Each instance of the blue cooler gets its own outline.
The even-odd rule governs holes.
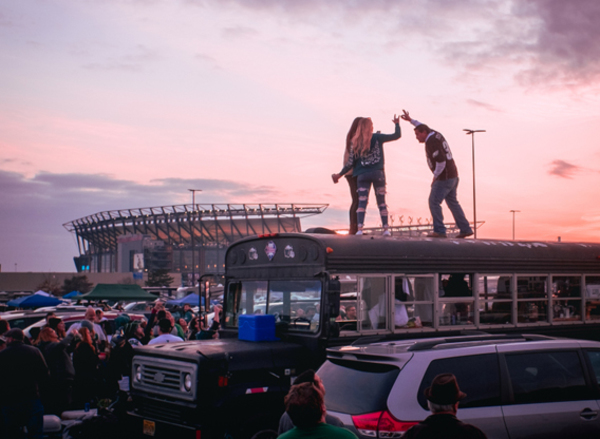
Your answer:
[[[268,314],[264,315],[241,315],[239,318],[239,326],[238,337],[240,340],[253,341],[272,341],[276,340],[275,335],[275,316]]]

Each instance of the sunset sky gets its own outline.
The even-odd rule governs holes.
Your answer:
[[[325,214],[304,220],[303,226],[346,227],[349,195],[345,180],[334,186],[330,176],[341,169],[345,136],[355,116],[371,116],[376,130],[393,133],[392,117],[406,109],[415,118],[444,134],[450,145],[460,173],[459,199],[469,219],[473,219],[473,178],[471,140],[462,129],[486,129],[476,136],[477,219],[486,223],[477,231],[480,239],[512,239],[512,210],[521,210],[516,216],[516,239],[531,240],[600,241],[600,2],[596,0],[157,0],[0,0],[0,262],[3,271],[75,271],[72,257],[78,254],[76,241],[61,224],[99,211],[190,203],[188,188],[200,188],[197,203],[329,203]],[[416,141],[411,124],[401,121],[402,139],[385,145],[388,204],[396,225],[399,217],[430,218],[427,200],[431,178],[422,146]],[[367,210],[366,227],[379,225],[373,193]],[[445,220],[453,219],[444,207]]]

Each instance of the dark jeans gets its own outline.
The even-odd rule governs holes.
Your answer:
[[[349,228],[349,234],[353,235],[357,233],[358,228],[357,226],[358,222],[357,217],[357,212],[359,200],[358,199],[358,192],[357,177],[350,175],[346,175],[345,177],[348,183],[352,199],[352,203],[349,212],[350,225]]]
[[[44,408],[39,398],[22,402],[14,403],[9,406],[1,406],[0,411],[1,418],[0,425],[0,436],[4,438],[18,438],[25,437],[33,439],[43,439],[43,422]],[[22,431],[22,427],[27,427],[27,436]]]
[[[358,176],[357,178],[358,190],[358,207],[357,211],[358,229],[363,229],[365,216],[371,185],[373,186],[375,193],[378,208],[380,213],[382,226],[387,228],[388,224],[388,212],[385,198],[386,190],[386,183],[385,174],[383,170],[378,170],[365,173]]]

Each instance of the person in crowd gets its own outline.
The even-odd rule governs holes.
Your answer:
[[[190,304],[186,303],[184,304],[183,305],[183,313],[182,317],[184,318],[187,323],[189,323],[195,315],[194,314],[194,313]]]
[[[48,311],[45,318],[46,324],[43,326],[45,327],[49,325],[50,319],[55,318],[57,317],[55,312],[53,311]]]
[[[86,310],[85,316],[83,321],[75,324],[71,325],[68,332],[72,332],[77,331],[82,327],[85,321],[89,321],[92,325],[93,335],[97,338],[98,342],[98,347],[102,352],[107,343],[107,338],[105,333],[102,327],[96,323],[96,313],[93,307],[89,306]]]
[[[163,318],[158,322],[159,336],[152,339],[148,344],[151,345],[163,343],[167,343],[180,342],[185,341],[180,337],[172,334],[171,332],[173,328],[172,321],[168,318]]]
[[[25,337],[22,330],[17,327],[6,332],[4,336],[7,342],[7,347],[0,352],[0,438],[11,438],[20,437],[20,431],[26,426],[28,438],[43,439],[43,422],[44,408],[41,401],[41,392],[49,378],[49,371],[43,356],[39,349],[24,344]]]
[[[144,330],[138,322],[134,321],[123,326],[117,329],[111,340],[112,347],[107,369],[107,374],[109,387],[112,394],[116,394],[119,392],[128,392],[130,387],[132,363],[134,351],[137,347],[142,346],[142,341],[144,338]]]
[[[352,200],[349,212],[349,229],[348,233],[351,235],[355,235],[358,229],[357,211],[359,202],[358,197],[358,192],[357,177],[353,175],[353,171],[351,168],[344,176],[348,183],[351,195],[351,200]],[[352,140],[358,127],[361,117],[356,117],[353,122],[347,135],[343,159],[344,166],[349,161],[350,155],[352,152]]]
[[[87,403],[94,403],[98,393],[99,375],[99,361],[98,354],[93,342],[93,329],[90,322],[86,320],[82,322],[82,326],[78,331],[81,339],[77,344],[73,353],[73,364],[75,369],[74,392],[74,396],[75,405],[81,408]]]
[[[325,423],[326,412],[323,392],[312,383],[308,382],[292,386],[285,398],[285,402],[286,412],[289,416],[295,427],[279,436],[280,439],[297,439],[302,438],[325,439],[357,439],[356,435],[348,430],[343,428]]]
[[[460,399],[461,400],[465,398],[466,394],[460,390],[456,377],[450,373],[444,373],[436,376],[433,380],[431,386],[425,389],[424,393],[428,401],[428,405],[432,414],[423,421],[412,427],[403,435],[403,439],[425,439],[446,437],[450,438],[473,439],[486,439],[486,435],[478,428],[472,425],[464,423],[456,417]]]
[[[199,317],[195,317],[189,322],[188,327],[187,341],[188,340],[195,340],[197,335],[198,334],[199,334],[201,330],[201,326]]]
[[[188,340],[189,330],[189,326],[187,321],[183,317],[179,319],[178,323],[179,325],[182,329],[183,333],[183,337],[180,337],[184,339],[184,340]]]
[[[407,111],[403,110],[402,119],[408,121],[414,126],[415,135],[419,143],[424,143],[428,165],[433,174],[433,179],[429,199],[429,205],[433,221],[433,232],[427,236],[441,238],[446,238],[446,228],[444,224],[441,203],[445,201],[453,216],[456,224],[460,231],[456,238],[464,238],[473,235],[473,231],[457,198],[457,190],[459,181],[457,168],[447,141],[441,133],[433,130],[426,125],[412,118]]]
[[[67,336],[64,322],[61,318],[55,317],[54,318],[50,318],[48,325],[48,327],[54,330],[57,336],[59,341],[63,339]]]
[[[7,332],[11,329],[10,327],[10,323],[6,320],[4,320],[0,319],[0,336],[4,335]]]
[[[60,340],[55,330],[48,326],[41,330],[39,338],[40,340],[38,347],[44,356],[50,372],[50,379],[48,383],[46,394],[43,401],[46,413],[54,414],[59,416],[65,410],[71,407],[72,399],[72,392],[75,375],[75,371],[71,357],[70,349],[71,343],[74,339],[74,333],[70,333],[66,338]]]
[[[310,383],[313,385],[325,395],[325,389],[321,380],[314,370],[310,369],[297,376],[293,383],[294,386],[305,383]],[[288,413],[284,412],[280,419],[279,423],[278,434],[280,435],[294,428],[294,425]],[[326,414],[324,423],[340,427],[344,427],[342,421],[338,418],[332,415]]]
[[[209,320],[207,321],[208,327],[205,326],[203,321],[201,321],[201,331],[196,335],[196,339],[200,340],[205,339],[217,339],[219,335],[218,330],[220,327],[220,322],[222,311],[222,307],[219,305],[213,305],[213,317],[212,322]]]
[[[362,235],[367,205],[371,186],[373,186],[385,236],[389,236],[388,213],[386,202],[386,181],[384,167],[383,143],[399,139],[401,134],[398,116],[394,115],[395,133],[389,134],[373,133],[373,124],[370,118],[361,118],[351,141],[352,150],[348,160],[340,172],[331,176],[335,184],[351,169],[357,178],[358,193],[357,226],[357,235]]]

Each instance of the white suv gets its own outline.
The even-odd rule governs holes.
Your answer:
[[[475,334],[455,337],[417,339],[330,348],[327,352],[327,360],[318,371],[327,391],[326,402],[328,413],[340,418],[344,424],[361,438],[399,438],[411,426],[430,415],[423,391],[439,373],[450,372],[456,376],[460,387],[468,396],[460,402],[457,416],[461,420],[475,425],[485,432],[489,439],[550,438],[600,438],[600,342],[554,338],[538,335],[501,335]]]

